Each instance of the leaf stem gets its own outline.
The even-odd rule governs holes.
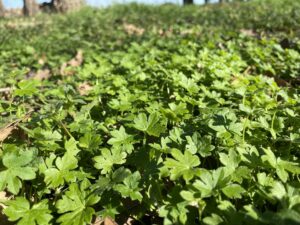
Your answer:
[[[248,120],[249,120],[249,116],[247,116],[247,118],[245,120],[243,127],[243,131],[242,136],[243,144],[245,144],[245,134],[247,126]]]
[[[65,125],[62,121],[59,121],[60,124],[63,129],[68,135],[69,137],[74,139],[74,138]]]

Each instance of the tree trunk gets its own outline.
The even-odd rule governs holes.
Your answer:
[[[209,0],[205,0],[205,4],[208,4],[209,2]]]
[[[223,0],[219,0],[219,3],[223,3],[225,1]]]
[[[55,6],[54,4],[54,0],[51,0],[51,2],[43,2],[43,3],[39,5],[40,9],[41,12],[46,13],[51,13],[56,12]]]
[[[0,17],[4,17],[5,11],[5,10],[2,0],[0,0]]]
[[[27,16],[32,16],[38,13],[39,11],[39,7],[37,3],[36,4],[35,0],[24,0],[23,3],[24,1],[24,6],[23,11],[24,9],[24,14]]]
[[[54,5],[57,11],[60,12],[66,12],[76,10],[80,8],[84,5],[84,0],[55,0],[54,3]]]
[[[193,4],[193,0],[183,0],[183,3],[184,5]]]

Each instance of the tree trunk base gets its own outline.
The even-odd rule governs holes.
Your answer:
[[[54,6],[57,12],[63,12],[61,13],[72,11],[80,9],[84,4],[84,0],[55,0],[54,2]]]
[[[193,0],[184,0],[183,3],[184,5],[188,5],[193,4]]]
[[[34,1],[36,0],[24,0],[24,6],[23,11],[24,9],[24,15],[28,16],[32,16],[37,14],[40,10],[39,9],[39,5]]]
[[[4,17],[5,13],[5,10],[2,0],[0,0],[0,17]]]

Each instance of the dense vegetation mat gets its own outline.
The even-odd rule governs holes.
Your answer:
[[[55,15],[38,17],[33,19],[0,20],[0,125],[0,187],[3,212],[13,224],[24,225],[60,224],[64,225],[105,224],[202,224],[211,225],[224,224],[237,225],[284,224],[289,225],[300,224],[300,150],[300,44],[299,39],[300,1],[273,0],[220,5],[183,7],[168,5],[158,7],[138,5],[116,6],[106,9],[85,9],[80,12],[64,16]]]

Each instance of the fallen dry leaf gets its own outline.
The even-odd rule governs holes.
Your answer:
[[[0,130],[0,142],[2,142],[11,134],[14,129],[15,129],[16,125],[10,125],[12,126],[7,126],[1,129]]]
[[[126,222],[126,223],[122,225],[132,225],[135,221],[133,218],[129,217]]]
[[[104,220],[99,217],[97,217],[93,223],[90,225],[102,225],[104,221]]]
[[[71,75],[73,74],[68,74],[66,69],[67,69],[68,64],[67,63],[63,63],[60,68],[60,74],[63,76]]]
[[[143,28],[138,27],[132,24],[125,23],[124,22],[123,27],[127,34],[131,35],[135,34],[139,36],[141,36],[145,31],[145,29]]]
[[[104,225],[118,225],[112,218],[108,217],[107,216],[104,220]]]
[[[35,73],[34,73],[32,77],[33,77],[33,79],[39,80],[43,80],[47,79],[51,77],[51,74],[49,69],[45,69],[43,70],[39,70]]]
[[[9,200],[11,198],[8,197],[6,192],[2,191],[0,192],[0,210],[2,208],[6,208],[6,206],[5,205],[1,203],[1,201]]]
[[[0,129],[0,142],[3,142],[5,139],[9,137],[12,132],[17,126],[20,122],[29,118],[32,112],[33,111],[31,111],[27,113],[24,117],[13,122]]]
[[[104,219],[103,219],[99,217],[97,217],[93,223],[90,225],[118,225],[112,218],[108,217],[107,217]]]
[[[60,68],[60,72],[62,76],[67,76],[74,75],[75,71],[73,68],[75,67],[79,67],[83,62],[83,52],[82,50],[78,50],[76,56],[74,58],[67,62],[62,64]]]
[[[78,50],[76,55],[75,58],[71,59],[68,63],[68,65],[73,66],[71,67],[76,67],[80,66],[83,62],[83,52],[82,50]]]
[[[246,36],[248,36],[252,37],[256,36],[256,34],[253,30],[247,29],[242,29],[241,28],[240,33]]]
[[[158,32],[159,35],[162,36],[170,37],[173,33],[173,29],[171,28],[170,28],[166,30],[162,29],[159,29]]]
[[[47,61],[47,57],[44,55],[42,55],[38,60],[38,64],[43,65],[41,66],[45,65],[46,61]]]
[[[185,29],[187,30],[183,30],[179,33],[182,35],[186,35],[193,34],[194,33],[193,29]]]
[[[93,88],[91,85],[86,82],[83,83],[82,83],[78,86],[78,90],[81,96],[84,96],[88,94]]]
[[[14,88],[8,87],[4,88],[0,88],[0,93],[8,93],[14,90]]]

